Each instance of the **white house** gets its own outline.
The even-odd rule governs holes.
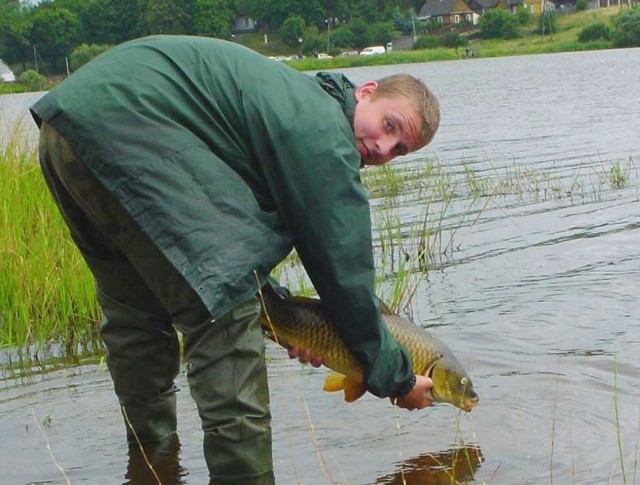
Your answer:
[[[5,82],[14,82],[16,79],[14,74],[8,66],[0,59],[0,81]]]

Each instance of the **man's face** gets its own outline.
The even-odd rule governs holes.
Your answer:
[[[397,156],[406,154],[421,148],[422,121],[408,100],[403,97],[393,98],[381,97],[371,101],[371,96],[377,87],[377,82],[369,82],[356,89],[356,104],[354,120],[354,130],[357,147],[363,160],[366,165],[379,165],[384,164]]]

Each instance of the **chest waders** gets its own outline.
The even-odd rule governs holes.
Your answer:
[[[260,305],[255,298],[243,303],[214,321],[197,294],[104,187],[76,156],[67,143],[49,124],[42,123],[40,140],[40,163],[47,184],[70,230],[71,235],[96,279],[98,299],[104,314],[101,336],[108,350],[107,363],[126,421],[128,442],[150,443],[176,437],[176,401],[174,380],[179,371],[180,357],[176,327],[184,334],[184,352],[188,365],[188,379],[191,393],[197,405],[204,433],[204,454],[213,483],[256,484],[273,484],[269,400],[263,338],[259,319]]]

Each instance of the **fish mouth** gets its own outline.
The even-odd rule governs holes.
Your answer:
[[[466,412],[471,412],[471,411],[479,402],[479,398],[475,392],[469,397],[469,398],[466,402],[462,403],[462,409]]]

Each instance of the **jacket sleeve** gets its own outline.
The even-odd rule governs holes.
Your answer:
[[[309,79],[309,85],[291,82],[287,78],[274,82],[263,80],[263,88],[268,95],[258,95],[247,104],[251,145],[257,151],[253,155],[260,164],[270,191],[308,274],[344,342],[357,359],[364,364],[367,389],[376,396],[383,397],[404,395],[411,390],[415,382],[410,359],[405,349],[397,343],[382,320],[373,290],[375,274],[369,205],[359,176],[360,156],[355,146],[353,132],[338,103],[322,91],[313,80]]]

